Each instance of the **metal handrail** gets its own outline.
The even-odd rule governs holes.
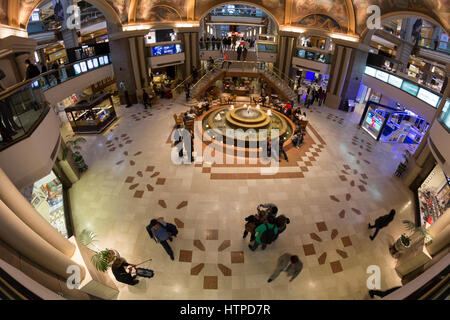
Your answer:
[[[297,81],[291,78],[285,73],[276,67],[274,65],[273,68],[274,69],[277,71],[279,71],[282,76],[286,76],[286,77],[288,80],[293,82],[294,83]]]
[[[192,90],[194,90],[199,83],[209,74],[212,74],[214,71],[219,70],[218,65],[223,62],[223,59],[221,58],[216,61],[213,66],[213,69],[212,69],[208,71],[192,86]]]
[[[40,74],[34,78],[25,80],[17,83],[11,86],[0,92],[0,100],[5,99],[18,91],[23,87],[30,85],[36,81],[40,78],[50,75],[57,72],[61,69],[65,69],[70,67],[81,62],[85,61],[101,56],[106,56],[104,55],[97,55],[99,56],[94,56],[80,60],[72,63],[61,65],[57,69],[53,69],[46,72]],[[111,60],[109,58],[109,63],[92,70],[88,70],[88,72],[111,64]],[[84,73],[77,75],[71,78],[84,74]]]

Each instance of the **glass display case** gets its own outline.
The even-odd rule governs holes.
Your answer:
[[[108,127],[117,117],[114,107],[112,97],[110,93],[102,93],[80,101],[73,106],[66,108],[65,111],[73,131],[77,133],[100,133]]]

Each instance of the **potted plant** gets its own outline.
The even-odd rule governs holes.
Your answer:
[[[78,236],[78,240],[84,245],[88,246],[90,245],[94,246],[96,253],[91,257],[91,261],[97,270],[103,272],[107,271],[108,267],[112,265],[112,264],[116,258],[120,257],[120,256],[117,250],[107,248],[101,251],[96,245],[97,238],[96,234],[91,231],[84,229]]]
[[[411,221],[407,220],[403,220],[402,222],[404,225],[406,230],[411,231],[409,236],[403,233],[391,247],[390,249],[392,256],[410,247],[412,241],[412,237],[416,235],[417,237],[417,241],[424,239],[426,239],[426,241],[431,240],[431,236],[426,228],[422,226],[416,227],[415,223]]]
[[[82,172],[87,171],[88,167],[85,162],[83,157],[79,151],[81,148],[80,143],[85,143],[87,139],[80,137],[73,140],[69,140],[65,143],[65,147],[63,151],[63,153],[62,160],[66,160],[69,150],[72,154],[72,157],[79,171]]]

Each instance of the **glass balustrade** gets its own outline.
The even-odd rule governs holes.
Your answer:
[[[431,50],[443,52],[449,54],[450,54],[450,49],[449,42],[442,41],[429,38],[421,38],[418,43],[418,46],[424,48]]]
[[[25,138],[30,135],[43,119],[50,109],[50,107],[44,95],[44,91],[57,86],[62,83],[94,70],[110,64],[110,60],[109,55],[101,55],[78,61],[74,63],[61,66],[56,70],[51,70],[40,75],[32,79],[19,83],[0,92],[0,151]]]
[[[39,84],[43,77],[39,77],[29,81],[23,82],[0,93],[0,151],[19,141],[24,138],[35,129],[45,116],[50,109],[49,105],[44,96],[42,89]]]

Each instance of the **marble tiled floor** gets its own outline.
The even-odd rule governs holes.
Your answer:
[[[386,290],[401,283],[394,269],[396,260],[389,255],[388,247],[402,232],[401,219],[413,219],[413,195],[393,174],[401,158],[402,147],[378,143],[357,127],[361,109],[352,114],[324,107],[314,107],[306,112],[312,126],[326,143],[318,156],[301,178],[257,179],[213,179],[201,166],[173,164],[170,157],[171,151],[167,139],[173,127],[173,114],[186,111],[182,96],[175,99],[160,101],[145,113],[141,104],[129,108],[117,107],[119,118],[103,135],[84,136],[88,140],[82,151],[90,168],[70,190],[72,212],[76,234],[86,228],[98,234],[98,248],[114,248],[131,263],[138,263],[152,257],[144,266],[155,270],[155,278],[143,280],[134,287],[117,283],[120,290],[117,299],[368,299],[366,284],[368,265],[378,265],[381,269],[381,289]],[[292,220],[278,240],[264,251],[251,252],[242,236],[246,216],[255,212],[258,203],[275,202],[281,212]],[[171,261],[161,246],[148,237],[145,227],[151,219],[160,217],[179,227],[179,236],[170,244],[175,252],[175,261]],[[304,263],[304,268],[300,275],[291,283],[284,274],[271,283],[266,282],[275,267],[278,256],[286,252],[297,254]],[[370,241],[367,224],[394,207],[398,213],[394,221],[379,233],[375,241]],[[234,168],[212,168],[212,170],[229,170]],[[68,132],[67,123],[62,130]]]

